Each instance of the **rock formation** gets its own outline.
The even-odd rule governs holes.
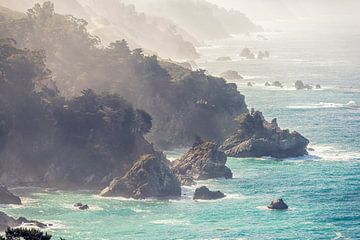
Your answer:
[[[141,199],[150,198],[157,198],[161,199],[166,198],[177,198],[181,196],[181,187],[179,182],[169,167],[169,163],[162,153],[153,153],[155,154],[144,155],[139,158],[128,172],[121,178],[116,178],[99,194],[104,197],[115,196],[119,196],[127,198]]]
[[[253,84],[250,82],[248,82],[247,85],[249,87],[253,87]]]
[[[252,53],[249,48],[244,48],[240,54],[240,57],[248,58]]]
[[[202,186],[202,187],[196,189],[193,198],[194,200],[198,199],[205,200],[213,200],[220,199],[225,197],[225,194],[219,191],[210,191],[206,186]]]
[[[229,70],[219,75],[221,76],[221,77],[227,80],[234,80],[243,79],[243,78],[237,71]]]
[[[321,85],[319,84],[317,84],[315,88],[317,89],[321,89]]]
[[[250,55],[246,57],[248,58],[246,59],[255,59],[255,54],[254,53],[250,53]]]
[[[295,88],[298,90],[312,90],[313,88],[312,86],[308,84],[304,84],[301,80],[299,80],[295,82]],[[319,86],[321,85],[317,85],[317,87]]]
[[[274,199],[276,200],[272,200],[271,204],[267,207],[270,209],[279,210],[284,210],[288,209],[288,205],[282,200],[284,199]]]
[[[13,218],[2,212],[0,212],[0,231],[4,231],[9,227],[14,228],[12,227],[17,227],[23,224],[28,224],[37,227],[42,228],[46,228],[48,225],[45,224],[37,221],[29,220],[23,217],[21,217],[17,219]]]
[[[85,204],[79,203],[75,204],[74,207],[78,208],[80,210],[88,210],[89,208],[89,206]]]
[[[272,85],[268,82],[266,82],[265,85],[267,87],[271,86]]]
[[[276,119],[273,119],[271,123],[267,122],[260,111],[252,111],[251,113],[242,115],[237,119],[239,123],[237,132],[227,139],[220,148],[221,151],[224,151],[227,156],[234,157],[256,157],[269,156],[277,158],[282,158],[302,156],[307,154],[307,146],[310,141],[297,132],[289,132],[289,130],[281,130],[278,125]]]
[[[225,166],[227,159],[224,153],[218,150],[218,145],[212,142],[202,142],[202,143],[195,145],[183,156],[179,159],[171,163],[172,168],[174,172],[182,184],[183,185],[192,185],[194,180],[202,180],[214,178],[232,178],[232,173],[230,169]]]
[[[283,87],[282,83],[278,81],[274,81],[272,84],[272,86],[276,87],[283,88]]]
[[[270,53],[267,51],[264,52],[264,57],[267,58],[271,57],[270,56]]]
[[[258,59],[262,60],[265,56],[265,54],[261,51],[259,51],[257,57]]]
[[[0,184],[0,204],[12,204],[21,205],[21,199],[17,196],[16,196],[7,189],[4,185]]]

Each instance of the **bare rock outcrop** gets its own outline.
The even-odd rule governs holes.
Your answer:
[[[195,200],[199,199],[204,200],[213,200],[220,199],[225,197],[225,194],[219,191],[210,191],[206,186],[202,186],[202,187],[196,189],[193,198]]]
[[[0,204],[12,204],[21,205],[21,199],[17,196],[10,192],[4,185],[0,184]]]
[[[16,219],[2,212],[0,212],[0,231],[4,231],[9,227],[13,228],[16,227],[20,226],[23,224],[25,224],[40,228],[45,228],[49,225],[36,221],[32,220],[29,220],[23,217],[18,217],[20,218]]]
[[[169,163],[162,153],[156,153],[152,154],[144,155],[137,160],[129,171],[121,178],[115,178],[99,195],[106,197],[115,196],[119,196],[127,198],[141,199],[150,198],[157,198],[161,199],[168,198],[177,198],[181,196],[181,187],[179,181],[169,167]]]

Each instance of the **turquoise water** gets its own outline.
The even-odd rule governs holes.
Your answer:
[[[249,79],[237,82],[242,93],[245,94],[248,105],[264,112],[265,117],[270,118],[277,117],[280,126],[299,131],[311,140],[311,146],[316,150],[308,156],[280,161],[268,158],[258,159],[241,159],[229,158],[228,163],[234,174],[234,180],[212,180],[199,182],[198,185],[206,185],[215,190],[221,190],[228,196],[224,199],[215,201],[192,201],[191,195],[194,188],[183,188],[183,198],[177,201],[140,201],[117,198],[104,199],[97,196],[95,192],[79,192],[43,191],[39,189],[15,189],[16,193],[24,198],[24,205],[20,207],[11,206],[0,209],[16,217],[21,216],[54,224],[48,231],[58,237],[62,236],[68,239],[257,239],[360,239],[360,58],[360,43],[360,33],[348,32],[342,27],[336,35],[332,30],[320,32],[307,28],[303,28],[296,32],[268,33],[269,40],[256,42],[237,38],[212,43],[215,47],[201,49],[204,58],[199,64],[216,74],[229,69],[237,70]],[[251,43],[254,48],[271,50],[272,58],[265,61],[248,61],[236,60],[236,53]],[[292,85],[295,80],[302,80],[312,84],[321,83],[325,89],[318,91],[294,91]],[[283,197],[290,207],[288,211],[271,211],[266,208],[272,198]],[[262,87],[264,81],[283,81],[286,87],[282,90]],[[231,55],[235,60],[227,63],[217,63],[211,60],[222,55]],[[78,202],[89,204],[90,211],[80,211],[71,206]],[[182,151],[175,151],[168,153],[170,159],[180,155]],[[251,88],[244,86],[248,80],[256,82],[255,87]]]

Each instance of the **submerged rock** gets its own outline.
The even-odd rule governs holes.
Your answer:
[[[0,184],[0,204],[12,204],[21,205],[21,199],[17,196],[10,192],[4,185]]]
[[[127,198],[141,199],[150,198],[177,198],[181,196],[181,187],[179,182],[174,174],[170,169],[168,160],[164,157],[162,153],[153,153],[155,154],[144,155],[139,158],[128,172],[121,178],[116,178],[99,194],[104,197],[115,196],[119,196]]]
[[[243,79],[243,78],[237,71],[229,70],[219,75],[221,76],[221,77],[226,79],[229,80],[234,80]]]
[[[23,217],[21,217],[17,219],[13,218],[2,212],[0,212],[0,231],[4,231],[5,230],[9,227],[12,228],[22,226],[20,225],[25,224],[33,226],[40,228],[45,228],[49,225],[36,221],[32,220],[29,220]]]
[[[196,189],[193,198],[194,200],[198,199],[205,200],[213,200],[220,199],[225,197],[225,194],[219,191],[210,191],[206,186],[202,186],[202,187]]]
[[[234,157],[258,157],[269,156],[277,158],[282,158],[302,156],[307,154],[307,145],[309,144],[309,140],[304,137],[296,131],[290,133],[289,130],[281,130],[278,126],[276,119],[273,119],[271,123],[267,122],[260,111],[254,111],[251,113],[241,115],[237,120],[239,124],[237,132],[227,139],[220,148],[221,151],[224,151],[227,156]]]
[[[172,162],[171,165],[174,172],[182,184],[183,185],[192,185],[194,181],[189,181],[189,179],[196,180],[203,180],[215,178],[225,178],[227,179],[232,178],[232,173],[230,169],[225,166],[227,159],[224,153],[218,150],[218,145],[212,142],[204,142],[194,146],[183,156],[179,159]]]
[[[288,209],[288,205],[282,200],[284,199],[274,199],[276,200],[272,200],[272,201],[268,207],[269,209],[280,210],[284,210]]]

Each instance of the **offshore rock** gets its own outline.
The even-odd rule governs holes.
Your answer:
[[[277,158],[297,157],[308,154],[307,151],[307,145],[309,144],[309,140],[304,137],[296,131],[292,132],[280,129],[275,118],[271,123],[267,122],[260,111],[252,111],[251,113],[242,115],[238,118],[239,126],[237,132],[227,139],[220,148],[221,151],[224,151],[227,156],[234,157],[258,157],[269,156]]]
[[[12,228],[21,226],[23,224],[31,225],[37,227],[42,228],[46,228],[48,225],[45,224],[37,221],[29,220],[23,217],[21,217],[17,219],[13,218],[2,212],[0,212],[0,231],[5,231],[8,227]]]
[[[218,150],[218,145],[212,142],[207,141],[195,145],[183,156],[179,159],[171,163],[172,168],[175,174],[183,185],[192,185],[194,181],[190,181],[189,179],[196,180],[203,180],[215,178],[225,178],[227,179],[232,178],[232,173],[230,169],[225,166],[227,160],[226,156],[223,152]]]
[[[243,79],[243,78],[237,71],[229,70],[219,75],[221,76],[221,77],[227,80],[234,80]]]
[[[284,199],[274,199],[276,200],[272,200],[271,204],[267,207],[270,209],[279,210],[284,210],[288,209],[288,205],[282,200]]]
[[[141,199],[150,198],[157,198],[161,199],[168,198],[177,198],[181,196],[181,187],[179,182],[174,174],[169,167],[169,163],[162,153],[153,153],[155,154],[144,155],[139,158],[128,172],[121,178],[116,178],[99,194],[104,197],[115,196],[119,196],[127,198]]]
[[[206,186],[202,186],[202,187],[196,189],[193,198],[194,200],[198,199],[205,200],[213,200],[220,199],[225,197],[225,194],[219,191],[210,191]]]

